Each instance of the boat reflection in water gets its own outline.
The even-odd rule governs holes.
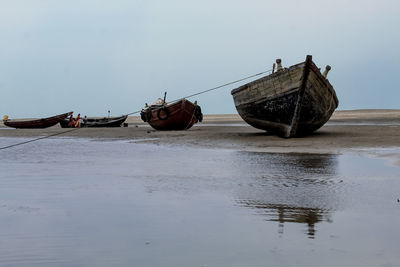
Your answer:
[[[314,238],[316,232],[315,227],[316,224],[322,221],[326,221],[331,222],[330,215],[331,212],[329,210],[325,210],[313,208],[308,208],[287,206],[276,204],[266,204],[248,200],[242,200],[237,202],[246,207],[261,209],[259,213],[264,215],[268,218],[265,220],[279,222],[279,228],[278,232],[283,235],[284,231],[284,223],[302,223],[307,224],[307,234],[309,238]]]
[[[240,206],[246,207],[255,211],[255,214],[263,216],[265,220],[279,223],[279,233],[284,234],[284,223],[298,223],[307,225],[306,235],[310,238],[314,238],[316,231],[316,224],[322,222],[332,222],[331,216],[334,211],[340,209],[343,203],[343,184],[336,172],[337,162],[337,155],[296,154],[275,154],[251,153],[246,152],[243,156],[253,163],[254,167],[247,185],[243,185],[236,193],[236,203]],[[261,174],[262,170],[267,173]]]

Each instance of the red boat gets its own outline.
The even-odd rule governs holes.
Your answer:
[[[193,103],[185,99],[182,99],[172,103],[168,104],[165,101],[165,96],[163,101],[161,98],[158,103],[147,106],[146,104],[146,108],[141,111],[141,117],[143,121],[149,123],[150,126],[157,130],[186,130],[192,127],[196,122],[201,122],[203,117],[200,106],[197,105],[197,100]]]
[[[4,125],[14,128],[45,128],[50,127],[55,125],[69,116],[74,112],[70,112],[62,114],[46,118],[37,119],[31,120],[10,120],[7,118],[3,121]]]

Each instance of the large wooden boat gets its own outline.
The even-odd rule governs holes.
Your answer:
[[[335,92],[332,86],[326,78],[327,72],[331,69],[328,65],[323,75],[312,60],[312,56],[308,55],[305,61],[287,68],[282,68],[279,58],[277,61],[278,65],[278,70],[269,75],[239,87],[231,92],[237,110],[240,116],[249,124],[256,128],[262,129],[286,138],[310,134],[318,129],[327,122],[338,105],[338,100]]]
[[[27,120],[8,120],[10,119],[3,120],[4,125],[14,128],[45,128],[50,127],[55,125],[66,118],[72,114],[72,112],[62,114],[46,118]]]
[[[152,127],[157,130],[186,130],[192,127],[196,123],[200,121],[201,122],[203,117],[200,106],[197,105],[197,101],[193,103],[186,99],[182,99],[172,103],[168,104],[165,101],[165,96],[164,101],[160,99],[160,103],[151,105],[142,110],[141,115],[142,120],[147,123]]]
[[[122,115],[124,116],[114,117],[95,118],[91,118],[91,117],[87,118],[86,123],[85,121],[79,126],[82,127],[120,127],[124,123],[128,116],[126,115]],[[60,121],[60,126],[63,128],[74,128],[69,126],[68,127],[69,121],[68,119],[67,119],[63,119],[65,120]]]

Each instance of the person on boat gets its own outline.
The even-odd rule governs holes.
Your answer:
[[[82,116],[79,120],[80,127],[82,127],[84,125]]]
[[[75,122],[72,114],[69,118],[68,127],[72,127],[70,128],[75,127]]]
[[[82,120],[80,116],[80,114],[78,114],[77,118],[75,120],[75,128],[80,128]]]
[[[83,125],[86,125],[88,119],[86,115],[85,115],[83,119]]]

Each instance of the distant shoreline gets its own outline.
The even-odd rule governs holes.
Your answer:
[[[389,121],[400,121],[400,109],[361,109],[357,110],[338,110],[334,112],[329,122],[354,121],[374,121],[378,122]],[[204,116],[204,123],[236,123],[241,122],[245,123],[242,119],[238,114],[209,114]],[[129,116],[127,122],[130,123],[143,123],[139,116]]]
[[[373,120],[386,121],[391,120],[395,120],[400,121],[400,109],[358,109],[356,110],[336,110],[331,117],[330,121],[344,121],[357,120],[355,121],[366,120],[370,121]],[[204,117],[204,121],[208,123],[234,123],[241,122],[245,123],[242,119],[238,114],[205,114]],[[128,123],[144,123],[139,116],[129,116],[127,120]],[[3,121],[0,121],[0,127],[4,127]],[[55,114],[48,114],[51,116]],[[16,118],[9,118],[12,119],[18,119]],[[103,116],[99,116],[100,119]],[[34,119],[33,117],[29,119]]]

